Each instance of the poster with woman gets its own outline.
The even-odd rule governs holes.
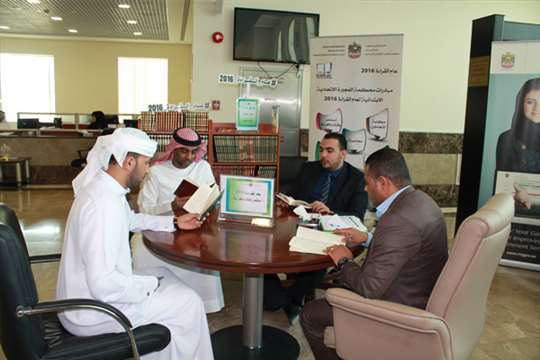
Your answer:
[[[484,143],[484,159],[482,167],[481,183],[478,207],[482,206],[494,193],[503,192],[511,193],[515,201],[515,215],[509,240],[502,260],[503,264],[532,269],[540,270],[540,42],[520,42],[493,42],[489,83],[488,107]]]

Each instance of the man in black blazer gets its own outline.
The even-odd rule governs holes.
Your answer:
[[[367,206],[367,194],[364,189],[364,177],[361,171],[345,161],[347,144],[343,135],[336,133],[329,133],[324,136],[320,143],[320,161],[306,162],[303,166],[292,195],[296,199],[304,200],[310,203],[312,207],[312,211],[324,214],[336,213],[340,215],[353,215],[362,219]],[[286,289],[282,286],[281,282],[276,274],[265,275],[264,294],[264,306],[266,310],[275,310],[283,308],[291,322],[297,317],[301,309],[305,295],[319,285],[327,271],[322,270],[297,274],[293,285]]]

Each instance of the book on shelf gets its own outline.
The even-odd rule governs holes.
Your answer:
[[[344,245],[343,238],[342,236],[300,226],[297,229],[296,235],[289,241],[289,250],[298,252],[321,255],[326,255],[325,250],[329,247],[335,245]]]
[[[355,216],[342,216],[336,214],[332,215],[324,215],[320,216],[319,220],[321,227],[324,231],[333,231],[337,229],[349,228],[353,228],[363,232],[367,232],[368,230],[359,218]]]
[[[290,206],[296,207],[297,206],[302,206],[309,209],[311,208],[311,206],[308,202],[301,200],[297,200],[292,197],[282,193],[278,193],[277,192],[276,197],[285,203]]]
[[[216,184],[209,185],[205,184],[201,184],[191,196],[188,201],[184,204],[183,209],[189,213],[194,214],[198,214],[202,217],[209,213],[217,204],[222,194],[219,190]]]

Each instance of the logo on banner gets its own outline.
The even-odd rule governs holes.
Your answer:
[[[340,133],[342,128],[343,120],[342,112],[340,108],[337,108],[334,112],[329,114],[321,113],[317,113],[316,118],[316,125],[318,129],[331,133],[331,132]]]
[[[388,134],[389,120],[389,112],[388,108],[381,111],[366,118],[366,127],[369,134],[373,136],[373,140],[380,141],[385,140]]]
[[[515,61],[515,55],[509,52],[505,52],[501,57],[501,66],[504,68],[508,69],[513,68]]]
[[[332,79],[332,69],[333,65],[330,61],[330,63],[317,63],[316,68],[316,78],[319,79]]]
[[[362,55],[361,54],[362,47],[355,42],[354,42],[348,46],[348,57],[354,59],[358,58]]]

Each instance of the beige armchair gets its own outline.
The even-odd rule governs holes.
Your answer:
[[[510,223],[514,213],[514,202],[510,194],[497,194],[492,198],[478,211],[463,222],[458,230],[450,256],[431,294],[426,310],[419,309],[391,302],[367,299],[345,289],[331,289],[327,291],[326,298],[333,308],[334,327],[328,327],[325,332],[325,345],[336,348],[338,356],[344,359],[363,359],[460,360],[469,358],[481,335],[485,321],[486,301],[493,277],[506,244],[510,230]]]

